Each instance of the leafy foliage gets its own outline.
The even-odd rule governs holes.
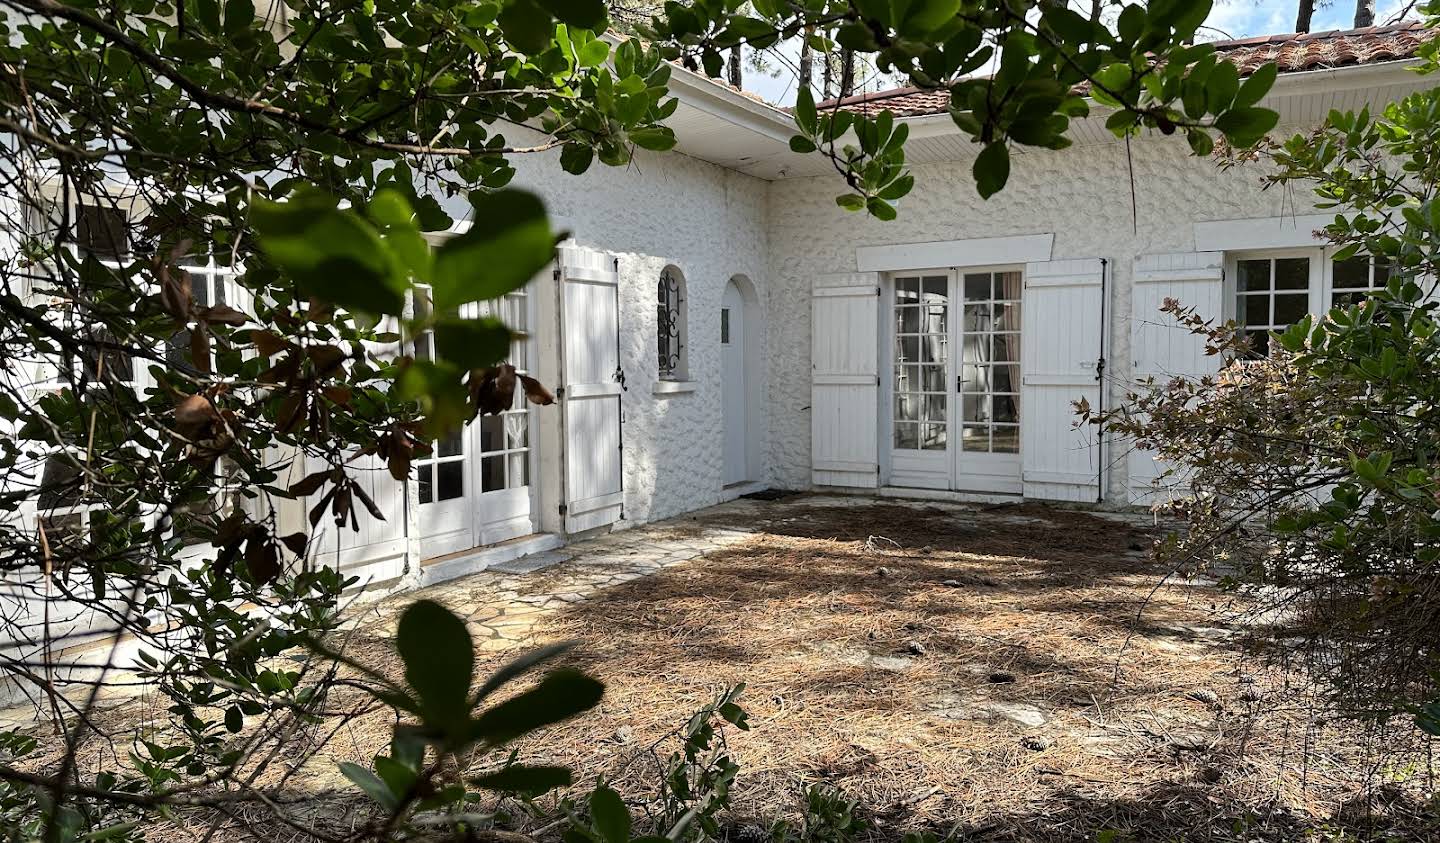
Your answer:
[[[1269,620],[1255,631],[1282,656],[1304,658],[1347,716],[1386,718],[1403,711],[1416,712],[1421,727],[1432,730],[1440,669],[1440,522],[1435,503],[1440,490],[1434,462],[1440,442],[1440,395],[1433,373],[1440,364],[1440,323],[1435,284],[1440,271],[1440,89],[1430,88],[1385,107],[1382,114],[1333,113],[1319,130],[1242,156],[1241,161],[1264,155],[1274,163],[1273,183],[1312,185],[1321,205],[1338,211],[1325,233],[1339,248],[1333,258],[1369,260],[1388,284],[1361,302],[1334,307],[1321,318],[1307,317],[1270,338],[1270,355],[1261,359],[1231,324],[1202,319],[1179,301],[1165,306],[1181,325],[1202,336],[1222,366],[1218,374],[1195,381],[1178,379],[1132,395],[1127,406],[1095,419],[1173,464],[1190,493],[1174,507],[1187,526],[1163,548],[1171,557],[1196,565],[1217,565],[1232,585],[1256,592]]]
[[[1242,82],[1234,65],[1217,58],[1212,47],[1192,41],[1211,9],[1209,1],[1165,0],[1124,5],[1112,29],[1096,17],[1086,17],[1065,4],[1035,0],[917,0],[905,3],[872,2],[708,0],[697,3],[668,2],[643,31],[665,45],[665,56],[700,66],[713,78],[722,73],[722,51],[742,43],[761,50],[784,38],[806,37],[822,53],[838,46],[872,58],[879,71],[899,73],[920,89],[949,91],[951,117],[982,149],[975,166],[977,189],[987,199],[1007,183],[1010,144],[1053,149],[1068,147],[1070,120],[1091,115],[1087,94],[1108,115],[1105,125],[1119,137],[1150,127],[1166,134],[1184,132],[1197,154],[1210,154],[1215,132],[1240,148],[1254,144],[1276,125],[1277,113],[1257,106],[1275,79],[1275,66],[1266,66]],[[842,207],[893,220],[895,200],[909,192],[913,182],[903,170],[904,126],[897,132],[888,111],[871,118],[829,108],[819,117],[807,89],[800,92],[794,115],[799,132],[791,144],[797,152],[824,151],[853,190],[837,200]]]

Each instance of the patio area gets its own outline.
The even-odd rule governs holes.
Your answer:
[[[358,622],[361,660],[384,662],[398,612],[417,596],[438,600],[467,618],[482,651],[481,674],[527,647],[566,639],[580,642],[574,662],[608,684],[600,708],[519,747],[525,762],[571,764],[579,784],[603,774],[623,793],[646,796],[654,783],[640,757],[728,684],[742,683],[751,729],[727,736],[741,770],[733,795],[733,829],[742,837],[796,811],[807,784],[829,782],[859,802],[876,839],[898,839],[905,830],[960,831],[962,839],[1089,840],[1113,830],[1126,839],[1291,839],[1321,822],[1387,827],[1403,824],[1405,780],[1378,779],[1355,729],[1315,717],[1287,676],[1246,657],[1232,628],[1246,606],[1203,582],[1165,576],[1147,554],[1154,535],[1142,517],[1023,506],[956,505],[805,495],[775,501],[741,500],[670,521],[618,532],[365,608]],[[352,731],[329,748],[338,757],[368,758],[387,737],[388,723]],[[1395,791],[1386,806],[1361,798],[1379,783]]]

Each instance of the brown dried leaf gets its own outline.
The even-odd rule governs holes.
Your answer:
[[[197,371],[203,374],[208,374],[212,373],[211,358],[211,342],[208,328],[202,323],[190,331],[190,353],[192,362]]]
[[[308,546],[308,536],[302,532],[297,532],[279,538],[280,540],[293,554],[300,557],[304,556]]]
[[[267,358],[276,355],[289,347],[290,343],[280,336],[270,331],[257,329],[249,332],[250,339],[260,353]]]
[[[332,479],[334,472],[328,468],[313,473],[291,485],[288,490],[291,494],[301,497],[309,496],[319,490],[327,481]]]
[[[262,532],[251,536],[246,545],[245,562],[251,576],[258,584],[269,584],[280,576],[281,568],[276,547],[270,540],[268,535]]]
[[[192,436],[220,417],[208,398],[201,395],[190,395],[177,402],[174,412],[175,421],[182,433],[188,436]]]
[[[216,305],[199,311],[198,318],[202,321],[213,324],[222,324],[234,326],[240,326],[249,321],[248,316],[235,308],[224,305]]]
[[[285,398],[281,404],[277,416],[277,423],[281,431],[287,433],[302,429],[306,421],[307,397],[304,393],[297,392]]]
[[[156,270],[160,283],[160,299],[163,309],[178,322],[183,323],[190,320],[192,300],[192,287],[189,275],[159,261]]]
[[[325,387],[322,391],[323,395],[330,401],[335,404],[342,407],[348,407],[353,397],[353,392],[350,387],[343,385],[332,385]]]
[[[329,345],[307,347],[306,352],[313,363],[318,373],[323,376],[331,373],[339,367],[346,358],[346,352],[337,346]]]
[[[521,375],[520,380],[527,399],[532,403],[543,406],[554,404],[555,396],[537,380],[529,376]]]

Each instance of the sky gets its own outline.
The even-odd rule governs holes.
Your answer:
[[[1297,0],[1214,0],[1214,7],[1201,34],[1210,39],[1235,38],[1293,32],[1297,8]],[[783,62],[793,66],[796,49],[791,48],[775,63],[778,76],[770,76],[747,68],[744,87],[769,101],[785,105],[793,104],[795,96],[794,69],[778,66]],[[1350,28],[1353,22],[1354,0],[1317,0],[1311,28],[1313,32]],[[1378,0],[1376,19],[1377,25],[1389,22],[1401,9],[1409,5],[1407,0]],[[868,90],[892,87],[892,83],[869,84]]]

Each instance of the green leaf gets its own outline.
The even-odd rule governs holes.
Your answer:
[[[468,720],[470,706],[469,695],[474,667],[473,642],[464,621],[435,601],[419,600],[406,609],[399,622],[395,644],[405,667],[405,680],[419,698],[422,718],[426,725],[453,734]]]
[[[1216,120],[1215,125],[1234,144],[1241,147],[1253,145],[1278,123],[1278,113],[1268,109],[1251,107],[1233,109],[1224,113]]]
[[[520,190],[506,189],[487,193],[477,193],[472,200],[472,223],[469,230],[444,242],[436,253],[433,281],[434,303],[437,310],[448,310],[469,302],[498,298],[528,282],[553,259],[555,242],[543,204],[536,195]]]
[[[237,705],[232,705],[226,709],[225,718],[225,725],[228,731],[232,733],[239,733],[243,727],[243,713]]]
[[[837,196],[835,202],[841,207],[849,211],[858,211],[863,210],[866,206],[866,202],[865,197],[854,193]]]
[[[790,138],[789,145],[791,150],[800,154],[807,154],[815,152],[817,148],[815,144],[808,138],[803,135],[795,135]]]
[[[817,111],[813,96],[808,87],[802,87],[797,94],[797,100],[794,109],[794,114],[797,124],[806,135],[815,135],[817,124]]]
[[[1277,76],[1278,70],[1276,63],[1270,62],[1262,66],[1243,81],[1234,99],[1234,105],[1241,108],[1250,107],[1258,103],[1271,88]]]
[[[581,67],[595,67],[601,65],[609,55],[610,47],[607,41],[596,38],[587,42],[578,52],[578,62]]]
[[[867,209],[871,215],[883,221],[893,221],[897,216],[897,211],[891,204],[879,198],[872,198],[867,201],[866,205]]]
[[[560,161],[562,167],[568,174],[579,175],[587,171],[593,161],[594,153],[593,148],[586,144],[580,143],[567,143],[561,148]]]
[[[521,793],[529,795],[537,795],[559,787],[568,787],[572,782],[572,773],[568,768],[556,766],[526,766],[517,764],[509,766],[499,771],[475,777],[470,780],[476,786],[484,789],[510,793]]]
[[[631,141],[641,148],[654,151],[668,151],[676,145],[676,139],[672,130],[663,126],[633,128],[628,134]]]
[[[301,191],[284,203],[257,199],[251,207],[250,217],[262,252],[306,293],[353,311],[399,315],[408,285],[395,266],[394,260],[377,232],[352,210],[338,210],[334,199],[316,190]]]
[[[995,142],[986,146],[977,157],[972,168],[978,191],[982,197],[986,199],[1003,189],[1008,181],[1010,166],[1008,150],[1003,142]]]
[[[533,54],[543,52],[552,41],[555,29],[551,14],[532,0],[511,0],[498,15],[497,21],[504,36],[511,46],[524,53]]]
[[[255,15],[253,0],[226,0],[224,11],[224,29],[227,35],[234,35],[244,30],[253,22]]]
[[[493,365],[505,359],[509,354],[513,337],[511,330],[498,318],[485,317],[477,319],[454,319],[441,322],[434,326],[436,349],[440,358],[466,369],[475,369]]]
[[[373,800],[387,810],[392,810],[398,806],[398,800],[382,780],[369,770],[351,762],[341,762],[338,766],[342,775],[356,785]]]
[[[591,815],[596,829],[606,843],[629,843],[631,826],[631,818],[627,809],[618,793],[612,789],[603,785],[596,788],[589,800]]]
[[[575,670],[558,670],[549,674],[532,688],[485,711],[473,723],[472,738],[494,744],[500,744],[581,713],[595,706],[603,694],[603,684],[592,678]]]
[[[569,25],[593,31],[602,31],[607,19],[607,11],[603,0],[540,0],[542,6],[562,22]]]

